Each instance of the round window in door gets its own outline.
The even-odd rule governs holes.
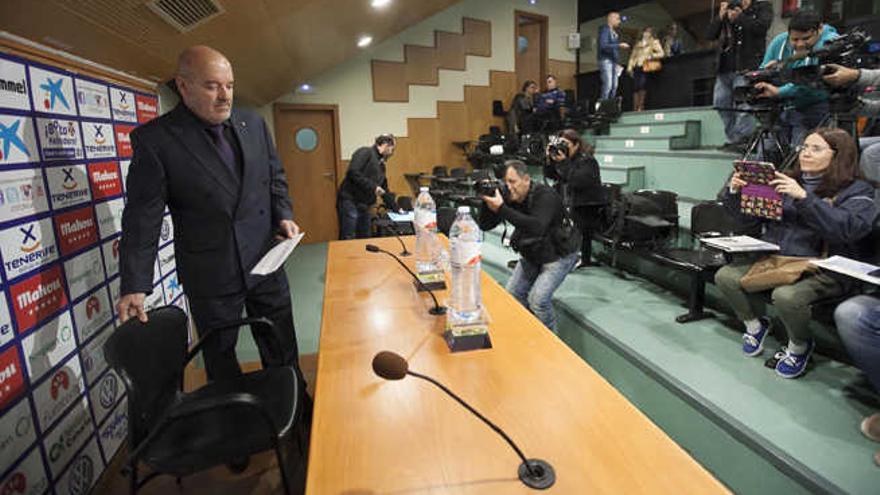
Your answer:
[[[318,144],[318,136],[316,131],[312,128],[308,127],[304,127],[297,130],[295,134],[295,142],[298,149],[304,152],[310,152],[315,150]]]

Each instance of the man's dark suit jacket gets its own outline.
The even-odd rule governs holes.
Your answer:
[[[181,283],[189,297],[209,297],[236,293],[252,287],[263,278],[248,273],[270,246],[280,220],[293,218],[286,179],[265,123],[257,114],[234,109],[229,119],[240,144],[243,161],[243,174],[240,178],[221,159],[205,129],[207,125],[180,103],[174,110],[137,128],[130,136],[134,152],[126,183],[128,196],[122,219],[121,264],[121,294],[152,291],[152,275],[164,208],[168,206],[174,223],[176,263]]]

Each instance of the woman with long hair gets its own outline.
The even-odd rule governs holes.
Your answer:
[[[861,178],[856,142],[848,133],[840,129],[820,128],[810,133],[799,150],[799,161],[791,171],[776,174],[770,183],[783,198],[782,219],[763,221],[763,240],[780,246],[779,255],[806,258],[839,255],[858,260],[868,259],[872,255],[869,237],[878,211],[874,201],[874,186]],[[776,373],[785,378],[794,378],[803,374],[814,348],[814,342],[809,326],[811,315],[810,305],[817,300],[843,295],[852,289],[852,279],[831,273],[805,271],[795,282],[770,289],[771,301],[787,333],[787,344],[774,356]],[[762,298],[745,290],[741,281],[755,262],[754,258],[736,260],[720,269],[714,281],[745,327],[742,349],[745,355],[752,357],[760,355],[771,326],[771,320],[760,313]],[[724,202],[732,213],[740,214],[740,190],[747,184],[736,172],[731,178]]]
[[[644,69],[645,62],[662,59],[665,54],[659,40],[654,37],[652,27],[648,26],[643,29],[637,42],[634,46],[628,62],[627,69],[628,74],[634,79],[633,106],[633,111],[643,111],[647,93],[647,80],[648,76]]]

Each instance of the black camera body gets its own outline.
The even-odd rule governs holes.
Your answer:
[[[569,143],[560,137],[556,136],[552,136],[549,141],[547,148],[548,153],[551,157],[555,157],[557,154],[562,153],[565,157],[569,156]]]
[[[494,197],[497,191],[501,191],[501,196],[505,199],[509,197],[509,190],[506,184],[500,180],[486,178],[488,179],[482,179],[476,182],[475,189],[477,196],[483,196]]]

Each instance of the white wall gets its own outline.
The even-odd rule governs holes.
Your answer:
[[[370,144],[376,135],[387,132],[400,136],[405,136],[407,119],[413,117],[436,118],[436,101],[464,101],[464,85],[488,85],[490,70],[515,71],[514,34],[514,11],[519,10],[549,16],[549,58],[574,62],[576,52],[567,49],[567,34],[576,31],[577,13],[577,0],[541,0],[533,7],[524,0],[464,0],[362,53],[311,81],[315,89],[314,94],[287,94],[275,101],[286,103],[335,104],[339,106],[341,147],[342,158],[347,159],[356,148]],[[439,70],[439,86],[411,86],[409,103],[378,103],[372,101],[371,59],[403,61],[403,44],[432,46],[434,42],[434,30],[441,30],[461,33],[463,17],[490,21],[492,25],[492,57],[467,56],[466,71]],[[271,103],[258,110],[274,129]]]

